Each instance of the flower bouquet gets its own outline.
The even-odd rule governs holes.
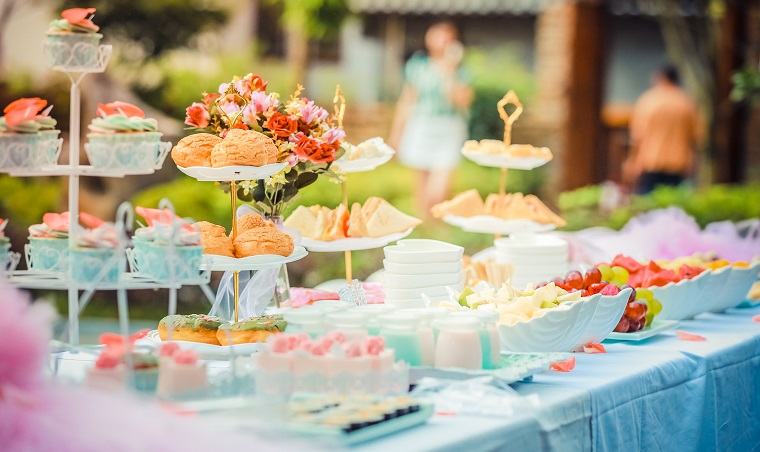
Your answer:
[[[237,197],[242,201],[251,202],[256,210],[263,215],[272,218],[280,217],[288,203],[305,187],[314,183],[322,174],[336,181],[340,180],[338,174],[332,171],[332,163],[346,152],[341,146],[346,135],[342,129],[331,125],[332,119],[327,111],[301,95],[303,88],[300,84],[288,100],[282,100],[277,92],[266,92],[267,82],[257,75],[249,74],[242,78],[236,77],[229,83],[222,83],[219,87],[219,93],[203,93],[202,102],[195,102],[186,109],[185,123],[196,131],[209,133],[224,137],[232,129],[254,130],[271,138],[278,149],[278,162],[287,162],[289,166],[265,180],[241,181],[237,186]],[[220,183],[222,189],[229,192],[230,184]]]

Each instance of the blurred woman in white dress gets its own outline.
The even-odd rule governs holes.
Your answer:
[[[402,164],[417,170],[417,182],[416,193],[418,207],[423,214],[429,215],[431,207],[447,198],[453,171],[460,162],[460,150],[467,137],[467,111],[473,99],[473,91],[469,84],[469,77],[461,66],[463,47],[458,38],[458,31],[452,22],[440,22],[430,26],[425,35],[426,52],[417,52],[407,62],[404,71],[404,85],[397,106],[389,141],[398,151],[398,157]]]

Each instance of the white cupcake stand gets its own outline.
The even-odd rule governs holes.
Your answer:
[[[87,266],[87,262],[69,259],[69,271],[42,271],[33,269],[10,271],[6,276],[10,283],[20,288],[52,290],[64,290],[68,292],[68,330],[70,347],[75,350],[79,343],[79,315],[96,291],[109,290],[116,291],[121,335],[129,336],[127,290],[150,289],[169,289],[169,313],[176,312],[177,290],[183,285],[199,285],[212,303],[215,296],[208,286],[210,273],[192,269],[198,276],[178,280],[171,269],[167,279],[155,280],[126,269],[126,249],[129,242],[127,231],[133,225],[133,213],[131,205],[124,203],[118,209],[115,226],[119,243],[94,277],[88,280],[74,281],[71,269],[75,266]],[[49,62],[56,61],[51,56],[52,52],[66,52],[71,56],[66,63],[53,65],[52,69],[66,74],[71,81],[70,98],[69,164],[38,165],[30,162],[1,170],[13,176],[26,177],[65,176],[69,178],[68,191],[68,209],[70,216],[68,243],[69,252],[76,247],[76,239],[83,232],[79,224],[79,176],[122,177],[129,175],[149,174],[160,168],[172,144],[157,142],[149,145],[152,157],[147,161],[137,165],[129,161],[112,161],[110,166],[98,167],[80,164],[81,98],[80,83],[88,73],[103,73],[109,61],[112,49],[111,45],[101,45],[90,51],[97,52],[97,57],[92,64],[81,64],[77,59],[73,48],[67,44],[57,43],[54,47],[45,42],[44,49]],[[130,155],[130,144],[120,144],[112,148],[114,155]],[[167,261],[176,260],[174,244],[167,246]],[[109,282],[108,273],[116,268],[120,276],[115,281]],[[59,155],[61,142],[59,138],[55,161]],[[38,149],[29,149],[30,156]],[[81,51],[82,44],[78,43],[77,51]],[[59,263],[67,258],[60,256]]]

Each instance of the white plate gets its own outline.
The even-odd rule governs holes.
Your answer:
[[[182,350],[194,350],[203,358],[225,358],[230,356],[232,351],[237,355],[249,355],[258,351],[263,344],[257,343],[240,344],[229,346],[224,346],[201,343],[197,342],[183,341],[174,341]],[[145,341],[157,347],[163,342],[160,338],[159,334],[157,330],[152,330],[145,336]]]
[[[204,255],[210,257],[209,261],[205,262],[201,264],[201,270],[221,271],[248,270],[258,270],[272,268],[276,268],[282,265],[299,260],[309,254],[303,246],[296,246],[292,254],[286,257],[278,255],[259,255],[242,258],[233,258],[225,256],[215,255],[210,254]]]
[[[206,167],[183,167],[177,166],[181,172],[200,181],[223,181],[258,180],[266,178],[277,173],[286,167],[288,164],[283,162],[256,167],[257,166],[232,166],[216,168]]]
[[[655,319],[651,325],[639,331],[630,333],[625,333],[613,332],[609,334],[605,340],[626,341],[642,341],[666,331],[672,330],[677,326],[679,322],[674,320],[659,320]]]
[[[443,221],[449,224],[459,227],[468,232],[472,232],[504,235],[522,232],[547,232],[555,229],[557,225],[551,224],[542,224],[529,220],[507,220],[492,216],[485,215],[481,215],[470,217],[463,217],[451,215],[443,216]]]
[[[474,162],[482,166],[513,169],[530,170],[542,166],[552,160],[538,157],[512,157],[502,154],[489,154],[477,152],[470,152],[462,151],[462,155]]]
[[[424,264],[433,263],[456,262],[461,261],[464,251],[463,247],[440,241],[427,239],[408,239],[401,240],[395,245],[385,247],[384,250],[385,259],[391,262],[406,264]]]
[[[460,270],[452,273],[409,274],[403,274],[393,273],[386,271],[383,274],[384,287],[387,289],[411,289],[429,287],[453,285],[457,285],[464,280],[464,271]]]
[[[384,156],[368,158],[363,158],[351,160],[345,159],[340,159],[334,162],[333,166],[337,172],[345,173],[354,173],[371,171],[391,160],[394,154],[390,154]]]
[[[383,263],[384,271],[391,273],[409,275],[426,275],[444,273],[453,273],[461,271],[463,267],[463,262],[461,259],[454,262],[431,263],[423,264],[409,264],[392,262],[384,258]]]
[[[414,228],[411,228],[405,231],[376,238],[353,238],[341,239],[330,241],[324,241],[307,238],[302,238],[301,243],[309,252],[329,252],[352,251],[374,249],[383,247],[391,243],[410,235]]]

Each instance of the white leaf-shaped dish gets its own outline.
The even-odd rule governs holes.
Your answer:
[[[228,181],[257,180],[264,179],[279,172],[287,166],[287,162],[266,165],[258,167],[256,166],[232,166],[216,168],[198,166],[194,167],[177,167],[181,172],[200,181]]]

